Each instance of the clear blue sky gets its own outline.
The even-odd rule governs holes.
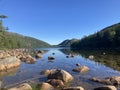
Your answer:
[[[0,14],[4,14],[8,16],[9,17],[8,19],[4,19],[4,26],[7,26],[11,29],[8,31],[14,32],[28,36],[34,37],[38,39],[43,40],[51,44],[57,44],[61,42],[66,39],[78,38],[79,39],[86,35],[92,34],[93,33],[113,24],[120,22],[120,0],[0,0]]]

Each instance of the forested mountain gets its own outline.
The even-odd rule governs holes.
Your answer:
[[[49,47],[51,46],[47,43],[43,41],[30,37],[24,36],[19,34],[13,33],[6,31],[7,30],[3,27],[2,22],[1,20],[0,23],[0,49],[6,49],[21,48],[36,48],[45,47]]]
[[[120,48],[120,23],[116,24],[115,24],[106,28],[104,28],[104,29],[100,31],[95,33],[95,34],[90,35],[83,38],[77,42],[73,43],[71,46],[71,48],[82,49],[114,49],[112,48],[116,49]]]
[[[76,42],[77,41],[79,40],[77,39],[70,39],[72,40],[68,39],[66,40],[65,40],[58,45],[58,46],[65,47],[70,47],[72,43]]]

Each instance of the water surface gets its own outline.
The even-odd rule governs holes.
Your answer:
[[[43,54],[43,57],[39,59],[36,60],[38,61],[34,64],[27,64],[23,62],[22,63],[19,68],[14,69],[9,72],[1,73],[0,74],[0,81],[2,82],[2,86],[8,87],[16,83],[23,82],[31,79],[37,81],[41,82],[45,82],[46,81],[46,77],[41,75],[40,74],[41,71],[48,69],[63,69],[67,71],[68,72],[73,75],[74,79],[70,85],[71,86],[81,86],[85,88],[85,90],[91,90],[96,87],[101,85],[103,85],[98,83],[90,81],[89,78],[95,77],[98,78],[104,78],[110,76],[120,76],[120,71],[119,73],[120,67],[119,63],[120,61],[120,54],[119,52],[107,51],[79,51],[81,50],[73,51],[69,50],[71,49],[53,48],[42,48],[42,50],[47,50],[47,52]],[[86,73],[82,74],[75,72],[72,71],[72,69],[77,67],[76,64],[77,63],[79,63],[81,65],[85,65],[89,67],[91,69]],[[55,60],[51,61],[48,60],[48,56],[52,56],[56,59]],[[92,60],[88,59],[89,55],[94,55],[94,59]],[[73,54],[76,56],[74,57],[72,57],[66,58],[66,55],[70,55]],[[52,54],[55,53],[55,55]]]

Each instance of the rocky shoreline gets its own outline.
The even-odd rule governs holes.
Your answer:
[[[0,51],[0,73],[3,72],[7,72],[9,70],[20,66],[21,62],[24,62],[30,64],[37,62],[35,58],[42,58],[42,53],[43,55],[44,51],[36,51],[31,53],[28,49],[16,49],[14,50]],[[46,76],[47,77],[47,81],[37,85],[36,88],[37,86],[37,90],[86,90],[81,86],[77,86],[73,87],[70,86],[70,81],[71,83],[74,79],[74,78],[71,74],[64,70],[55,69],[51,69],[49,70],[45,70],[41,72],[41,74]],[[98,83],[102,83],[104,85],[101,87],[97,87],[94,89],[92,90],[117,90],[116,85],[120,85],[120,77],[118,76],[113,76],[115,77],[104,78],[106,79],[102,80],[95,78],[91,78],[90,80]],[[6,89],[5,88],[1,88],[0,90],[36,90],[36,89],[32,89],[34,88],[32,87],[34,83],[28,82],[23,82],[22,84],[18,84],[17,86]],[[78,63],[76,64],[77,68],[73,68],[73,70],[72,71],[80,73],[84,73],[84,74],[90,70],[89,67],[85,66],[82,66]],[[48,55],[48,60],[53,60],[56,58],[49,56]],[[0,88],[2,83],[0,80]],[[68,58],[67,56],[66,58]],[[55,56],[55,53],[54,54]]]

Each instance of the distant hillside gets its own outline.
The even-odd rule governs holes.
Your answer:
[[[77,41],[79,40],[77,39],[70,39],[72,40],[66,39],[68,40],[65,40],[58,45],[58,46],[65,47],[70,47],[72,43],[76,42]]]
[[[2,25],[2,21],[0,21],[0,49],[6,49],[21,48],[35,48],[46,47],[50,47],[50,45],[49,44],[45,42],[34,38],[21,35],[16,33],[12,33],[7,31],[5,31],[5,29]]]
[[[114,49],[112,48],[116,49],[120,48],[120,23],[116,24],[115,24],[106,28],[104,28],[104,29],[100,31],[95,33],[95,34],[90,35],[83,38],[77,42],[73,43],[71,46],[71,48],[82,49]]]

